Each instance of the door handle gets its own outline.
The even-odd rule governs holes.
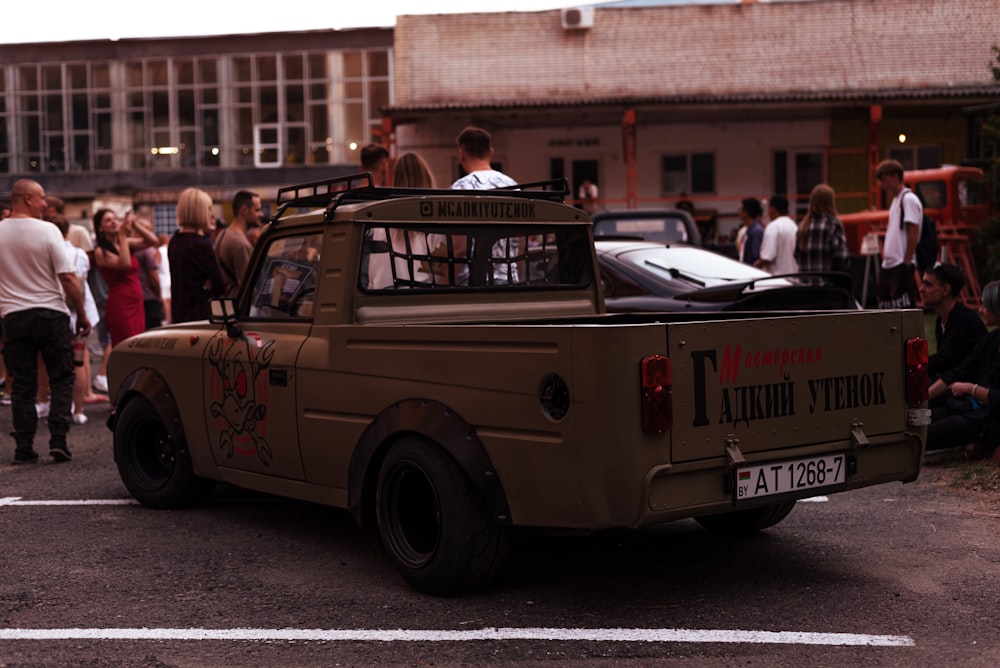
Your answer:
[[[273,368],[268,370],[268,381],[270,385],[280,387],[288,387],[288,382],[289,374],[287,369],[279,368]]]

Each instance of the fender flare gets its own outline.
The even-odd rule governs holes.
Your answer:
[[[107,422],[108,427],[113,433],[117,419],[126,403],[135,395],[140,395],[146,399],[160,416],[174,443],[180,449],[188,449],[179,410],[175,399],[166,380],[154,369],[147,367],[141,367],[132,371],[119,386],[113,410]]]
[[[501,481],[475,428],[449,407],[437,401],[426,399],[407,399],[392,405],[379,414],[363,432],[352,455],[348,475],[348,510],[361,527],[373,524],[374,501],[381,462],[396,438],[407,435],[419,435],[435,443],[456,461],[469,478],[498,522],[509,525],[511,521],[509,506]]]

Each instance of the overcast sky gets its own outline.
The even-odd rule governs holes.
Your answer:
[[[386,26],[394,26],[396,14],[422,14],[503,11],[533,11],[589,4],[578,0],[500,0],[491,4],[460,0],[355,0],[321,3],[316,0],[248,0],[237,2],[226,0],[173,0],[150,3],[139,0],[3,0],[0,12],[0,44],[143,37],[189,36]]]

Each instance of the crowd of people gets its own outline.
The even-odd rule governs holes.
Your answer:
[[[71,422],[86,423],[85,405],[107,401],[106,364],[111,348],[129,337],[168,322],[180,323],[208,318],[210,298],[238,295],[262,220],[261,198],[243,189],[232,200],[233,219],[219,230],[211,197],[199,188],[186,188],[178,198],[175,233],[156,236],[152,223],[129,211],[123,215],[104,207],[93,215],[93,233],[66,220],[62,199],[47,196],[39,182],[22,178],[13,185],[10,205],[0,204],[0,311],[2,317],[1,402],[12,406],[15,465],[38,461],[33,444],[38,419],[47,418],[50,432],[49,454],[57,462],[73,458],[66,440]],[[936,352],[929,357],[931,424],[928,431],[927,450],[963,446],[971,459],[991,457],[1000,466],[1000,328],[1000,299],[1000,281],[985,285],[978,315],[958,298],[967,280],[956,265],[937,263],[922,270],[918,289],[914,264],[923,213],[921,202],[904,186],[902,165],[889,159],[878,166],[875,178],[892,199],[887,226],[878,291],[880,308],[916,307],[918,290],[924,307],[936,312]],[[742,223],[737,239],[739,259],[776,275],[847,270],[848,251],[832,188],[822,183],[812,190],[804,217],[797,223],[789,215],[789,199],[778,193],[767,200],[767,221],[760,199],[743,199],[738,213]],[[488,131],[469,126],[457,136],[458,158],[464,174],[450,185],[452,189],[487,189],[517,185],[516,181],[491,166],[494,151]],[[372,144],[361,150],[361,167],[378,187],[433,188],[435,181],[426,161],[418,153],[405,153],[393,162],[386,148]],[[406,252],[372,259],[365,269],[369,288],[378,289],[400,280],[421,280],[412,257],[430,257],[427,236],[387,228],[382,245],[406,248]],[[90,355],[84,342],[94,327],[101,367],[91,383]],[[517,280],[508,274],[494,276],[494,281]],[[504,256],[509,249],[493,248],[494,256]]]
[[[66,440],[70,425],[87,423],[86,405],[108,403],[107,362],[111,348],[127,338],[169,322],[178,323],[208,318],[210,298],[237,294],[262,216],[261,199],[253,192],[241,191],[233,198],[234,219],[218,233],[212,198],[203,190],[189,187],[178,197],[176,233],[156,235],[152,222],[130,210],[122,213],[104,207],[96,211],[92,217],[93,232],[66,219],[64,201],[46,194],[40,182],[20,178],[12,188],[10,205],[0,205],[0,313],[2,317],[2,356],[0,360],[0,403],[11,406],[15,447],[14,464],[29,464],[39,460],[33,445],[39,419],[46,419],[49,427],[49,454],[57,463],[73,459]],[[101,359],[97,373],[92,375],[91,356]]]
[[[917,264],[917,250],[924,223],[923,205],[919,197],[905,186],[903,165],[893,159],[878,164],[874,176],[890,201],[877,288],[879,308],[915,308],[919,304],[936,312],[935,351],[929,358],[931,423],[926,446],[929,451],[962,447],[970,459],[990,458],[1000,467],[1000,349],[1000,330],[987,331],[1000,323],[1000,281],[985,285],[978,314],[964,305],[960,297],[967,280],[959,266],[946,263]],[[806,213],[797,225],[788,215],[788,199],[779,193],[768,198],[769,222],[763,219],[764,208],[758,199],[750,198],[742,200],[739,215],[742,224],[736,236],[740,260],[776,275],[803,272],[847,271],[848,257],[844,231],[835,207],[835,192],[827,185],[821,184],[812,189]]]

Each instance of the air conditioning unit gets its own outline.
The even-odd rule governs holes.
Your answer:
[[[594,7],[574,7],[572,8],[563,8],[561,11],[561,22],[563,30],[575,30],[592,28],[594,24]]]

